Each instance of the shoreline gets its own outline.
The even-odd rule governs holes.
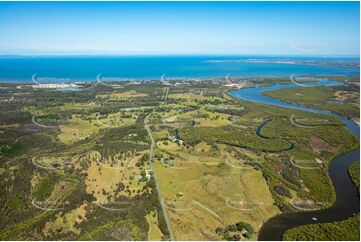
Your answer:
[[[111,83],[115,84],[119,83],[138,82],[142,83],[143,82],[172,82],[183,81],[181,82],[198,81],[200,82],[205,81],[223,81],[227,80],[232,81],[242,81],[236,79],[251,79],[248,81],[252,81],[262,79],[288,79],[291,84],[293,82],[289,79],[292,75],[241,75],[231,76],[227,75],[223,76],[196,77],[165,77],[164,79],[165,74],[164,74],[156,78],[126,78],[106,76],[102,78],[109,79],[109,80],[100,81],[100,83]],[[98,77],[96,76],[93,78],[83,78],[73,79],[69,78],[69,81],[58,81],[39,83],[42,84],[86,84],[99,83]],[[356,74],[305,74],[299,75],[299,78],[315,78],[319,79],[333,77],[343,77],[347,78],[354,77],[360,77],[360,73]],[[22,84],[24,85],[35,84],[31,77],[26,79],[8,80],[1,80],[6,78],[0,78],[0,85],[5,84]],[[52,77],[45,77],[49,79]]]

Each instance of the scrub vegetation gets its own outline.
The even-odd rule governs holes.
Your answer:
[[[312,241],[360,241],[360,215],[359,213],[343,221],[338,222],[319,224],[301,226],[288,230],[284,235],[284,240],[295,240],[300,241],[305,240]],[[350,177],[359,190],[360,184],[360,162],[353,162],[348,169]]]
[[[360,98],[359,95],[359,85],[347,81],[345,85],[329,87],[322,86],[314,87],[301,87],[285,89],[281,90],[271,91],[264,92],[265,95],[275,98],[283,100],[288,102],[292,102],[306,106],[314,107],[320,109],[326,110],[345,116],[359,123]]]
[[[49,89],[34,89],[29,85],[0,84],[7,91],[0,104],[0,240],[169,240],[172,234],[176,240],[256,240],[261,225],[277,213],[298,211],[297,207],[317,209],[331,206],[336,197],[328,174],[328,163],[334,157],[358,147],[358,140],[350,134],[338,119],[317,114],[242,101],[230,97],[222,79],[193,81],[172,81],[122,82],[115,85],[98,83],[85,84],[78,92],[65,92]],[[324,105],[331,92],[328,88],[315,89],[311,93],[307,88],[301,90],[311,105],[318,101]],[[277,82],[275,78],[266,78],[262,81],[250,78],[251,85],[270,84]],[[355,226],[355,217],[343,222],[344,228]],[[317,101],[310,97],[324,93]],[[287,79],[279,79],[278,83],[287,83]]]

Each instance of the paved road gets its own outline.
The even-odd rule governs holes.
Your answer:
[[[156,108],[154,108],[152,112],[148,114],[144,120],[144,125],[148,133],[149,137],[151,141],[149,156],[149,161],[152,172],[155,180],[157,193],[158,193],[159,201],[160,201],[164,216],[170,236],[170,238],[173,242],[175,240],[170,221],[166,208],[163,201],[164,201],[161,193],[158,181],[156,175],[154,167],[153,159],[155,142],[153,137],[152,136],[149,124],[149,119],[151,115],[155,112]],[[166,88],[165,93],[166,91],[165,95],[162,105],[166,102],[168,95],[169,88]]]

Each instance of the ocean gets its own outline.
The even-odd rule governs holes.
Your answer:
[[[31,82],[34,75],[39,82],[74,82],[79,81],[90,82],[95,81],[100,77],[106,81],[136,80],[188,78],[235,77],[287,77],[293,74],[298,75],[351,75],[360,74],[359,66],[351,65],[347,65],[350,63],[358,62],[358,58],[282,57],[250,56],[130,56],[28,56],[2,56],[0,59],[0,82]]]

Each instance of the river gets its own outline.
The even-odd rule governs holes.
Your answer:
[[[360,204],[359,195],[355,185],[352,183],[347,170],[350,164],[354,161],[359,160],[360,156],[360,148],[341,155],[330,161],[329,172],[336,194],[336,200],[331,208],[313,211],[303,212],[285,213],[274,216],[264,223],[259,231],[258,240],[281,240],[285,231],[294,227],[307,224],[322,223],[338,221],[345,219],[352,216],[360,211]],[[360,128],[355,122],[340,115],[332,113],[328,111],[289,103],[273,98],[262,95],[263,91],[277,90],[286,88],[299,87],[295,84],[285,84],[281,85],[262,86],[229,91],[229,95],[239,99],[287,108],[302,110],[336,117],[342,120],[346,127],[355,137],[360,138]],[[326,86],[339,85],[343,83],[327,80],[321,80],[306,85],[317,86],[323,85]]]

